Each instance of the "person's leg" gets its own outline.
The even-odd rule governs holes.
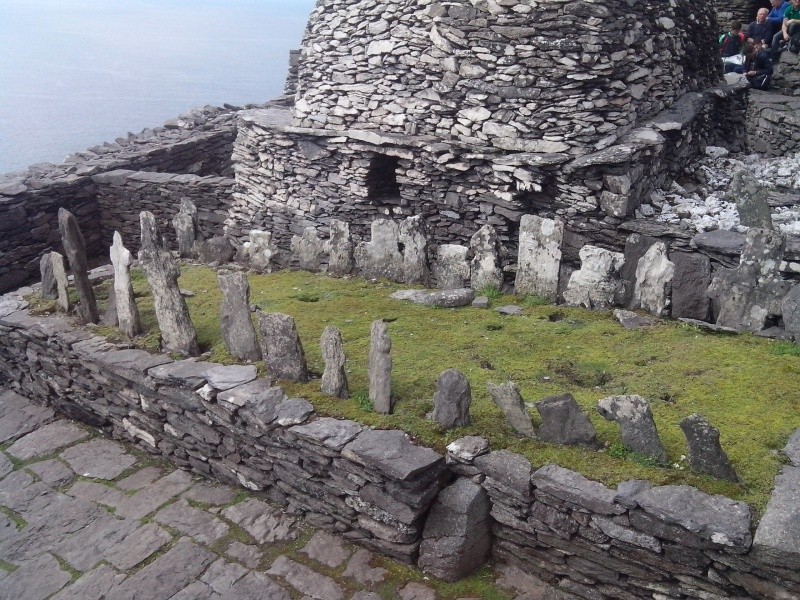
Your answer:
[[[772,37],[771,50],[771,55],[774,63],[777,60],[780,54],[780,45],[783,40],[783,33],[781,29]]]

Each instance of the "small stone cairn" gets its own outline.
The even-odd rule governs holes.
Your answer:
[[[73,214],[64,208],[60,208],[58,212],[58,220],[62,243],[70,265],[79,299],[78,314],[85,323],[96,323],[100,320],[97,305],[91,283],[88,276],[88,263],[86,253],[85,241],[77,221]]]
[[[162,337],[162,344],[165,350],[191,356],[199,355],[196,333],[189,314],[188,308],[179,288],[177,280],[180,273],[178,266],[169,251],[165,249],[162,236],[153,214],[144,210],[140,215],[141,237],[141,245],[139,253],[139,259],[152,291],[155,311]]]
[[[261,350],[251,318],[249,306],[249,285],[245,273],[235,272],[221,272],[218,276],[222,297],[220,324],[221,333],[230,354],[241,361],[255,362],[261,359]]]

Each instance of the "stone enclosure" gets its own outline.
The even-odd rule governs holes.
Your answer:
[[[42,165],[0,179],[0,292],[39,276],[40,258],[51,256],[52,296],[66,300],[60,241],[59,208],[69,210],[82,224],[89,259],[104,256],[116,231],[131,251],[139,249],[140,211],[185,255],[223,263],[233,255],[259,272],[289,266],[442,288],[434,300],[422,293],[417,300],[455,306],[474,301],[475,291],[495,287],[589,308],[641,308],[657,317],[687,318],[693,323],[789,339],[800,335],[800,239],[775,232],[754,191],[742,182],[741,230],[697,233],[648,219],[638,209],[653,191],[672,181],[706,147],[791,151],[800,139],[780,126],[789,118],[766,100],[754,107],[744,86],[722,81],[713,35],[718,27],[713,3],[518,1],[319,0],[299,53],[293,53],[286,97],[260,107],[197,110],[173,122],[76,155],[60,166]],[[516,565],[556,586],[562,598],[800,598],[797,494],[800,466],[795,452],[778,479],[771,504],[755,531],[748,506],[690,488],[627,482],[613,490],[554,465],[535,470],[520,456],[461,439],[443,456],[414,444],[400,431],[374,431],[353,422],[317,417],[307,400],[291,399],[248,367],[224,367],[193,359],[177,360],[112,345],[60,317],[32,318],[17,297],[8,297],[0,324],[0,377],[5,385],[196,472],[262,492],[323,528],[452,580],[464,575],[488,558]],[[384,328],[373,328],[375,373],[369,392],[380,412],[391,412],[389,340]],[[332,368],[326,379],[334,396],[348,394],[334,331],[326,333]],[[143,258],[172,267],[156,233],[142,240]],[[232,305],[248,306],[241,283],[222,274]],[[747,119],[770,123],[766,136],[747,135]],[[457,373],[449,373],[440,384],[467,394]],[[569,400],[561,397],[541,410],[570,411]],[[170,348],[188,355],[198,351],[188,338]],[[732,2],[735,17],[753,9],[750,3]],[[269,349],[273,357],[303,350],[286,346]],[[710,425],[697,421],[686,424],[687,436]],[[130,259],[115,237],[117,255],[127,268]],[[250,347],[241,354],[254,361],[261,349]],[[597,442],[584,430],[580,443]]]

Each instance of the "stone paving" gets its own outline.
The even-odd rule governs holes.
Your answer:
[[[461,597],[453,587],[436,590],[419,572],[349,544],[328,533],[315,530],[250,493],[196,477],[142,455],[83,426],[57,416],[51,409],[35,405],[13,392],[0,390],[0,600],[263,600],[382,600],[449,600]],[[529,600],[557,597],[539,582],[511,567],[487,574],[498,579],[481,593],[483,598]]]

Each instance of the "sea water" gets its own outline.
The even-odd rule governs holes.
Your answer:
[[[69,154],[147,127],[154,127],[197,105],[261,103],[282,93],[290,49],[299,48],[307,19],[315,0],[0,0],[0,173],[20,170],[35,162],[60,162]]]

